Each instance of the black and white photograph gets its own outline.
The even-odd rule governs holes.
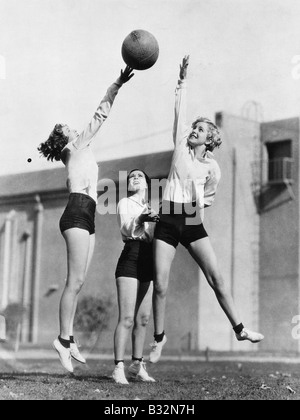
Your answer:
[[[100,400],[100,414],[136,417],[144,415],[200,415],[201,400],[300,400],[300,2],[296,0],[0,0],[0,400]]]

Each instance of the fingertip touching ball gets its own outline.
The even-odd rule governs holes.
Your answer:
[[[145,30],[134,30],[126,37],[122,45],[122,56],[125,63],[130,67],[137,70],[144,70],[148,69],[153,66],[156,62],[158,58],[159,54],[159,46],[157,41],[155,37],[149,32]]]

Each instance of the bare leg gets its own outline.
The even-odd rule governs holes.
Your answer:
[[[135,308],[137,297],[138,283],[137,279],[124,277],[117,278],[118,305],[119,307],[119,317],[117,326],[115,331],[114,338],[114,348],[115,360],[123,360],[124,358],[129,332],[133,324],[134,320],[134,316]]]
[[[176,250],[174,247],[160,240],[154,240],[154,250],[155,272],[154,288],[153,299],[153,313],[155,334],[161,334],[164,330],[165,311],[166,303],[166,298],[169,281],[170,269],[175,256]]]
[[[237,311],[231,295],[225,283],[218,267],[217,260],[209,238],[207,237],[190,244],[189,251],[192,256],[202,270],[209,284],[215,292],[218,301],[230,322],[233,327],[235,327],[241,323],[239,315]]]
[[[90,244],[90,236],[88,231],[77,228],[73,228],[64,232],[63,234],[67,247],[68,273],[66,285],[60,303],[60,334],[63,339],[69,340],[70,330],[76,299],[84,283],[88,260]]]
[[[146,334],[146,328],[149,322],[150,317],[151,313],[152,304],[153,288],[153,282],[147,282],[145,283],[139,283],[137,298],[135,313],[134,325],[132,333],[132,346],[133,356],[137,358],[142,358],[143,354]]]
[[[89,251],[87,265],[85,275],[86,277],[91,263],[94,252],[95,244],[95,234],[91,235],[90,236],[89,247]],[[74,304],[73,313],[72,315],[70,327],[70,331],[69,335],[72,336],[74,336],[74,320],[76,313],[77,308],[78,300],[79,295],[77,295]]]

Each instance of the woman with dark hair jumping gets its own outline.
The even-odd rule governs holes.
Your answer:
[[[98,166],[90,146],[92,140],[108,116],[116,96],[121,86],[132,78],[134,70],[127,66],[124,71],[122,70],[120,76],[108,89],[88,126],[80,135],[74,130],[63,124],[57,124],[47,141],[41,144],[38,149],[43,156],[50,160],[63,161],[67,171],[67,184],[70,194],[67,206],[60,220],[60,229],[66,243],[67,251],[67,278],[65,288],[61,298],[59,315],[60,323],[60,334],[53,344],[63,366],[69,372],[73,373],[72,358],[84,364],[85,360],[81,355],[74,339],[73,326],[78,300],[78,295],[85,281],[87,272],[93,255],[95,242],[95,213],[97,198]]]

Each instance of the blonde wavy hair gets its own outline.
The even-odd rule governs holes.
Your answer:
[[[211,143],[210,144],[206,146],[206,149],[211,152],[217,147],[219,148],[222,143],[222,141],[220,133],[218,128],[210,119],[203,117],[198,117],[192,124],[192,128],[194,129],[199,122],[203,122],[207,123],[208,127],[208,134],[207,139],[211,141]]]

